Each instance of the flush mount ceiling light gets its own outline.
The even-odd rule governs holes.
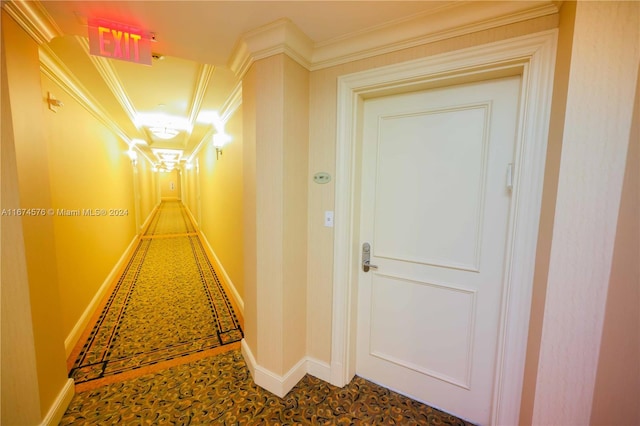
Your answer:
[[[152,149],[153,153],[159,161],[159,163],[166,164],[169,162],[178,163],[181,159],[183,152],[182,150],[172,149]]]
[[[136,127],[146,127],[151,134],[156,138],[166,140],[173,139],[182,131],[191,131],[192,129],[187,119],[183,117],[168,114],[161,112],[152,112],[148,113],[137,113],[135,120]],[[161,103],[158,107],[164,107]]]
[[[179,131],[173,128],[169,127],[150,127],[149,129],[152,134],[156,137],[161,139],[166,140],[172,139],[178,135]]]

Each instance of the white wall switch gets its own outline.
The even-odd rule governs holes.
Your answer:
[[[334,225],[334,212],[332,211],[325,211],[324,222],[324,226],[327,227],[333,227]]]

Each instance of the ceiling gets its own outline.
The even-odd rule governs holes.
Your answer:
[[[239,77],[228,67],[234,48],[246,33],[282,18],[287,18],[311,39],[314,46],[334,44],[384,28],[389,23],[401,24],[410,18],[458,7],[467,2],[441,1],[140,1],[46,1],[40,3],[61,35],[50,41],[44,50],[62,64],[87,91],[108,117],[130,141],[136,139],[145,142],[137,147],[150,158],[154,157],[151,148],[182,149],[186,158],[200,145],[222,129],[215,124],[216,117],[229,109],[231,101],[240,88]],[[89,55],[88,20],[97,18],[129,25],[149,31],[156,36],[150,48],[162,59],[154,59],[151,66]],[[158,138],[149,130],[153,121],[160,118],[168,126],[180,131],[175,137],[167,140]],[[551,2],[522,2],[538,4]]]

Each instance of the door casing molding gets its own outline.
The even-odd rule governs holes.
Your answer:
[[[510,75],[521,75],[521,93],[509,227],[505,277],[501,306],[500,326],[491,418],[493,424],[518,424],[519,413],[526,353],[532,290],[546,154],[556,52],[557,34],[556,29],[346,75],[338,77],[334,248],[331,371],[331,384],[345,386],[355,376],[357,309],[357,281],[359,262],[359,182],[362,111],[364,100],[370,98]]]

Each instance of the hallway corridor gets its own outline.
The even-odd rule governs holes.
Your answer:
[[[131,257],[67,362],[76,385],[76,394],[60,424],[233,424],[374,424],[391,422],[397,424],[466,424],[460,420],[357,377],[344,390],[307,375],[283,400],[255,385],[239,349],[242,319],[237,316],[237,309],[220,282],[184,205],[178,201],[163,201],[155,213]]]
[[[224,350],[237,349],[242,338],[241,321],[237,317],[231,300],[226,293],[205,251],[204,246],[182,203],[178,201],[162,201],[112,290],[97,312],[94,325],[86,330],[69,359],[70,377],[74,379],[79,390],[94,387],[96,382],[100,384],[190,360]]]

